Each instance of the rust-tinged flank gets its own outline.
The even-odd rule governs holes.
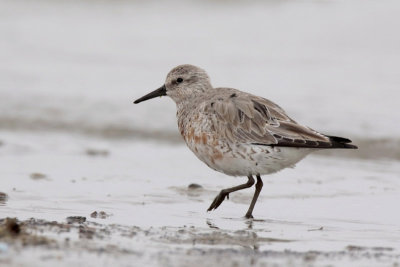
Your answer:
[[[213,159],[211,160],[219,160],[223,158],[223,154],[217,150],[213,150],[213,154],[211,158]]]
[[[207,144],[207,135],[204,133],[202,133],[202,142],[203,144]]]
[[[200,136],[195,135],[194,137],[194,141],[196,144],[200,144],[201,138]]]
[[[188,141],[192,140],[194,136],[194,128],[190,128],[189,132],[187,136]]]
[[[217,147],[219,143],[217,138],[215,138],[212,136],[211,135],[212,140],[211,138],[212,142],[212,145],[215,149]]]

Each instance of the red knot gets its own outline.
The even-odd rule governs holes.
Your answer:
[[[160,96],[169,96],[175,101],[177,108],[177,119],[180,132],[190,150],[202,161],[214,170],[232,176],[247,176],[248,181],[244,184],[221,190],[207,210],[210,211],[218,208],[225,198],[229,198],[230,193],[250,187],[255,184],[255,192],[245,218],[253,218],[252,214],[254,207],[263,185],[261,175],[274,173],[282,169],[293,166],[311,152],[323,149],[341,148],[346,149],[356,149],[350,139],[322,134],[308,127],[299,124],[288,116],[282,108],[270,100],[231,88],[213,88],[206,72],[201,68],[191,65],[180,65],[170,71],[163,86],[156,90],[134,101],[135,104]],[[253,176],[257,179],[256,185]]]

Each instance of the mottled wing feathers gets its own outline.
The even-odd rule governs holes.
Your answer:
[[[262,145],[293,147],[320,148],[354,148],[354,146],[346,143],[352,142],[345,138],[326,136],[307,127],[300,125],[285,114],[284,110],[274,103],[266,99],[228,88],[217,88],[218,93],[204,102],[204,112],[209,115],[213,129],[233,143],[237,142]]]

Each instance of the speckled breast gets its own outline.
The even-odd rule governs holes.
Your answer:
[[[178,112],[178,126],[181,134],[185,141],[187,145],[199,159],[206,163],[211,168],[215,169],[216,160],[217,161],[222,159],[226,150],[226,146],[225,142],[218,137],[212,126],[210,122],[204,114],[195,114],[191,113],[185,114],[187,116],[179,116]]]

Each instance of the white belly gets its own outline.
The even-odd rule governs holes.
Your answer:
[[[197,151],[193,151],[199,159],[206,163],[211,168],[215,170],[231,176],[237,176],[260,175],[274,173],[288,167],[294,167],[297,162],[316,149],[285,147],[274,147],[255,145],[240,145],[229,151],[220,150],[222,157],[212,158],[210,156],[209,150],[197,147]]]

